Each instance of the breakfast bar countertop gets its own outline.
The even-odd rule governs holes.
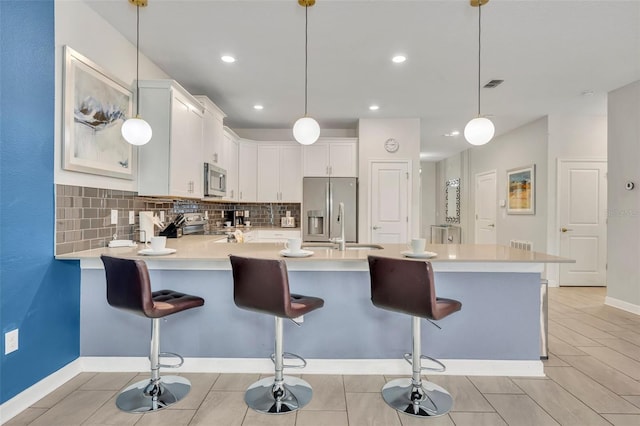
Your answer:
[[[161,256],[148,256],[137,253],[146,246],[141,242],[135,247],[99,248],[55,256],[59,260],[80,260],[82,268],[101,268],[99,257],[104,254],[117,257],[145,259],[151,269],[230,269],[229,254],[251,257],[272,258],[281,258],[280,252],[284,247],[283,243],[219,243],[219,236],[194,235],[175,239],[168,239],[165,247],[177,250],[175,253]],[[546,263],[573,263],[573,260],[543,253],[523,250],[501,245],[450,244],[427,244],[426,250],[438,254],[428,259],[433,265],[435,271],[462,270],[486,271],[498,269],[505,272],[515,267],[519,270],[525,269],[531,271],[540,269]],[[303,248],[313,251],[312,256],[301,258],[286,258],[289,269],[306,270],[365,270],[369,267],[366,262],[368,255],[375,255],[399,258],[405,257],[401,253],[410,250],[406,244],[348,244],[345,252],[335,249],[336,245],[329,243],[310,243],[303,243]],[[383,249],[366,249],[372,246],[381,246]]]

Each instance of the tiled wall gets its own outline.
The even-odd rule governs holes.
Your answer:
[[[224,222],[222,216],[224,211],[235,210],[249,210],[252,226],[272,226],[270,209],[273,210],[273,225],[279,226],[281,218],[289,211],[296,220],[296,224],[300,224],[300,203],[214,203],[195,200],[167,200],[136,196],[136,192],[65,185],[56,185],[56,254],[62,254],[94,248],[105,247],[115,234],[117,239],[133,239],[139,224],[139,211],[165,212],[165,221],[169,221],[179,213],[198,212],[208,211],[210,229]],[[111,224],[111,209],[118,209],[118,222],[115,226]],[[135,223],[129,225],[129,211],[134,211]]]

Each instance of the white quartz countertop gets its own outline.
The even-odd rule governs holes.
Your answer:
[[[175,253],[161,256],[148,256],[137,253],[146,246],[139,242],[137,247],[100,248],[55,256],[60,260],[80,260],[83,268],[101,268],[100,255],[106,255],[127,258],[138,258],[146,260],[150,268],[165,269],[230,269],[229,254],[251,257],[270,258],[282,258],[280,252],[285,246],[281,243],[215,243],[220,239],[220,235],[190,235],[175,239],[167,239],[167,248],[176,249]],[[541,271],[544,263],[573,263],[573,260],[543,253],[527,251],[499,245],[443,244],[428,244],[425,250],[437,253],[435,257],[428,259],[433,265],[435,271],[494,270],[499,265],[503,265],[497,270],[504,271],[514,270]],[[333,244],[311,243],[304,243],[302,247],[313,246],[311,256],[303,258],[286,258],[289,270],[367,270],[367,255],[403,258],[402,252],[409,250],[406,244],[382,244],[383,249],[369,250],[365,249],[338,251]]]

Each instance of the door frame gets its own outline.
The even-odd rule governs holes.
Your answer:
[[[402,159],[369,159],[368,176],[368,180],[367,221],[367,235],[368,241],[372,241],[372,226],[371,222],[372,218],[372,200],[373,188],[372,184],[373,168],[373,164],[386,163],[403,163],[407,165],[408,172],[407,187],[407,213],[408,217],[407,228],[407,235],[409,239],[412,234],[413,228],[412,204],[413,178],[412,159]]]
[[[478,239],[477,212],[478,195],[477,190],[477,183],[478,177],[485,175],[492,174],[495,176],[495,189],[496,199],[494,203],[495,211],[496,215],[495,216],[495,225],[494,231],[496,235],[496,242],[497,240],[497,225],[498,213],[497,202],[499,198],[498,192],[497,169],[492,169],[481,172],[474,174],[474,208],[473,212],[474,234],[473,244],[477,244]]]
[[[607,164],[607,174],[608,172],[608,158],[596,157],[594,158],[557,158],[556,165],[556,201],[554,222],[551,227],[554,237],[553,239],[557,255],[560,256],[560,235],[558,231],[559,227],[560,209],[561,202],[560,198],[561,180],[561,168],[564,163],[584,162],[603,163]],[[547,269],[550,265],[554,265],[554,268],[547,273],[551,287],[558,287],[561,285],[560,280],[560,264],[547,264]],[[607,288],[606,281],[607,271],[605,266],[605,283],[604,288]],[[607,234],[607,228],[605,225],[604,233]],[[607,209],[608,207],[608,199],[604,198],[607,202]],[[604,257],[608,256],[607,252]],[[607,248],[605,244],[605,250]]]

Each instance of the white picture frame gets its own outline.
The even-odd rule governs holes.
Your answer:
[[[121,132],[121,126],[127,118],[131,117],[133,109],[133,93],[129,86],[111,76],[101,67],[68,46],[64,46],[63,91],[63,169],[80,172],[131,180],[135,177],[137,158],[137,150],[123,139]]]

